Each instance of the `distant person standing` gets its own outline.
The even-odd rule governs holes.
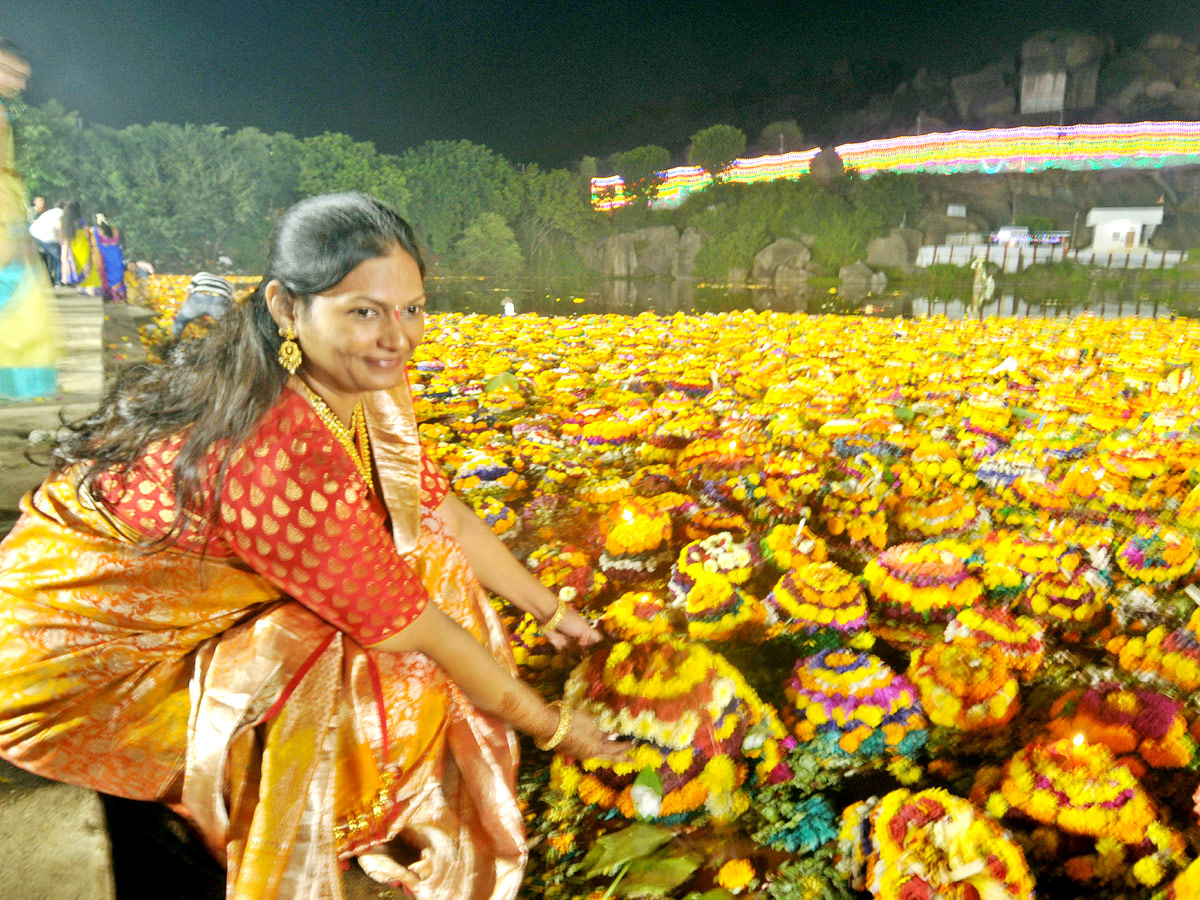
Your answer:
[[[65,204],[61,224],[62,251],[61,258],[61,282],[69,286],[79,286],[91,275],[94,262],[92,258],[90,237],[80,201],[72,199]]]
[[[59,201],[53,208],[42,211],[29,226],[29,232],[47,269],[52,283],[57,285],[61,283],[62,236],[63,202]]]
[[[126,302],[125,273],[125,261],[118,231],[103,214],[98,213],[95,217],[96,224],[88,229],[91,255],[93,262],[91,275],[79,286],[98,290],[106,302]]]
[[[178,339],[189,323],[206,315],[218,320],[231,308],[233,300],[233,289],[229,282],[217,275],[202,271],[196,274],[188,285],[185,301],[174,319],[171,336],[172,341]]]
[[[11,42],[0,37],[0,399],[25,399],[53,394],[57,386],[55,363],[55,327],[52,312],[53,297],[29,235],[26,202],[27,194],[23,180],[16,171],[12,135],[4,102],[23,90],[32,70],[28,60]]]
[[[32,198],[32,204],[29,208],[27,214],[27,218],[30,224],[40,215],[45,211],[46,205],[46,198],[41,195],[37,195]]]

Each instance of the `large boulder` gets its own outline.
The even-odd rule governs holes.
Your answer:
[[[759,252],[755,257],[750,274],[751,281],[760,284],[769,284],[777,290],[793,289],[806,285],[811,273],[808,267],[811,260],[811,251],[805,243],[787,238],[781,238]]]
[[[960,119],[990,119],[1011,115],[1016,108],[1015,91],[1009,80],[1012,76],[1011,68],[1001,63],[993,63],[976,72],[951,79],[951,87]]]
[[[694,270],[695,258],[702,242],[702,234],[694,229],[688,229],[682,237],[674,226],[665,225],[645,228],[632,232],[611,236],[593,247],[590,263],[605,276],[620,278],[649,278],[690,277]]]
[[[868,293],[881,293],[886,287],[887,282],[886,275],[881,272],[875,272],[868,266],[860,260],[839,270],[839,277],[842,286],[841,293],[847,296],[864,295]]]
[[[694,275],[696,257],[703,243],[703,234],[694,227],[688,227],[680,237],[677,253],[671,272],[672,276],[678,278],[690,278]]]
[[[671,224],[640,229],[633,235],[637,260],[632,273],[633,277],[670,277],[676,265],[680,239],[678,230]]]
[[[899,268],[905,267],[914,262],[921,243],[921,233],[914,229],[894,228],[889,235],[872,240],[868,245],[866,262],[868,266]]]
[[[1023,90],[1029,88],[1039,76],[1061,73],[1067,76],[1063,100],[1065,109],[1088,109],[1095,105],[1099,71],[1106,52],[1105,42],[1094,34],[1071,31],[1044,31],[1024,40],[1021,51],[1021,70]]]

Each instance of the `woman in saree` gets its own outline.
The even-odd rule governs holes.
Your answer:
[[[125,261],[120,241],[120,233],[103,214],[96,214],[96,224],[86,229],[88,237],[90,258],[94,261],[89,275],[79,283],[78,288],[94,295],[99,294],[107,302],[125,302],[127,298],[125,283]]]
[[[223,318],[209,338],[177,345],[166,363],[128,371],[97,412],[55,448],[56,472],[23,503],[23,516],[0,548],[0,755],[34,773],[126,797],[165,801],[188,818],[227,867],[227,896],[239,899],[341,897],[339,862],[355,856],[372,877],[400,884],[417,898],[513,898],[527,855],[515,794],[516,728],[577,756],[621,759],[629,747],[603,734],[587,715],[544,702],[516,677],[506,635],[487,597],[489,589],[536,617],[555,646],[590,645],[601,637],[583,618],[536,581],[449,488],[419,444],[404,368],[424,330],[423,265],[408,224],[365,194],[334,194],[302,201],[282,216],[272,237],[266,274],[253,294]]]
[[[3,101],[16,95],[23,89],[31,71],[29,64],[15,46],[0,38],[0,399],[25,399],[51,395],[57,389],[56,340],[52,288],[28,232],[25,183],[15,168],[14,147],[7,111]]]
[[[83,214],[82,206],[78,200],[70,200],[65,204],[61,227],[62,238],[61,251],[61,284],[80,288],[88,278],[93,277],[93,261],[89,229]]]

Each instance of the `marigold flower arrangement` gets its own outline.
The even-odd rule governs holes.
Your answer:
[[[824,540],[815,535],[804,523],[797,525],[782,524],[773,526],[759,544],[762,558],[776,569],[785,572],[811,562],[825,562],[828,558],[828,552]]]
[[[1200,557],[1195,541],[1184,533],[1170,529],[1161,529],[1145,534],[1131,536],[1121,545],[1115,556],[1115,562],[1122,572],[1135,581],[1151,584],[1167,585],[1193,572]]]
[[[1124,671],[1156,675],[1188,692],[1200,690],[1200,642],[1197,637],[1200,632],[1200,609],[1196,609],[1186,624],[1170,632],[1163,626],[1155,627],[1144,635],[1117,634],[1107,642],[1106,649],[1117,658],[1118,664]]]
[[[776,616],[785,630],[809,635],[829,631],[846,636],[865,630],[867,626],[867,600],[858,579],[831,561],[806,564],[785,574],[777,583],[765,600],[767,606]]]
[[[1188,732],[1188,723],[1183,714],[1183,704],[1152,690],[1126,687],[1109,682],[1085,689],[1076,688],[1060,696],[1050,708],[1049,734],[1056,739],[1072,738],[1081,733],[1088,741],[1105,744],[1117,758],[1136,753],[1151,768],[1180,768],[1189,765],[1195,757],[1196,744]]]
[[[659,635],[672,633],[674,629],[666,613],[666,607],[662,599],[654,593],[645,591],[630,591],[624,593],[606,607],[601,617],[602,627],[606,633],[620,640],[631,640],[642,635]]]
[[[1014,810],[1040,823],[1051,824],[1065,832],[1099,839],[1111,837],[1132,848],[1148,847],[1157,863],[1134,865],[1133,874],[1144,883],[1154,886],[1167,874],[1166,865],[1180,866],[1186,845],[1181,835],[1161,822],[1157,808],[1129,768],[1118,763],[1106,745],[1087,741],[1081,734],[1073,738],[1029,745],[1014,755],[1000,772],[998,784],[989,784],[991,773],[982,771],[971,797],[986,797],[986,810],[999,819]]]
[[[778,743],[785,735],[773,709],[762,702],[737,669],[699,644],[675,637],[645,635],[601,648],[574,669],[564,688],[564,701],[591,714],[603,730],[639,740],[631,763],[610,764],[601,760],[577,760],[560,754],[552,765],[552,785],[561,792],[631,819],[638,817],[633,790],[635,778],[642,770],[654,769],[662,784],[661,803],[640,817],[674,824],[707,815],[724,822],[735,818],[748,808],[747,779],[768,780],[782,761]]]
[[[914,540],[949,538],[959,538],[976,534],[990,523],[986,512],[980,509],[965,492],[953,489],[942,489],[936,494],[907,498],[901,502],[894,519],[896,525],[902,536]]]
[[[752,575],[759,560],[753,544],[736,541],[731,532],[722,532],[688,543],[680,551],[675,570],[683,571],[693,566],[699,566],[709,572],[721,575],[734,584],[744,584]]]
[[[452,481],[453,489],[459,494],[467,497],[484,496],[492,496],[504,499],[512,499],[527,486],[523,478],[504,460],[495,456],[478,451],[470,451],[462,461]]]
[[[914,792],[902,789],[850,805],[844,812],[838,840],[841,855],[838,867],[857,890],[866,890],[878,900],[976,900],[1025,900],[1034,896],[1035,884],[1022,850],[1009,833],[970,802],[939,788]]]
[[[913,652],[907,675],[919,690],[922,704],[932,723],[965,732],[992,729],[1009,722],[1019,709],[1017,678],[1004,653],[996,646],[979,647],[958,641],[932,644]]]
[[[946,627],[944,634],[945,640],[981,649],[994,648],[1000,652],[1006,665],[1024,681],[1030,681],[1040,668],[1045,655],[1044,630],[1038,621],[1030,617],[1016,616],[1004,609],[977,606],[959,612]]]
[[[783,719],[792,734],[812,753],[831,760],[863,759],[898,754],[909,758],[923,747],[927,736],[927,724],[917,690],[910,680],[897,674],[880,659],[868,653],[837,648],[823,651],[811,657],[797,661],[784,691],[789,703],[783,712]]]
[[[758,599],[740,589],[722,573],[711,571],[699,565],[677,567],[668,584],[674,605],[681,608],[686,619],[688,636],[698,640],[729,641],[753,639],[762,636],[767,618],[766,609]]]
[[[471,505],[493,532],[505,543],[509,543],[517,537],[520,531],[520,521],[511,507],[504,505],[497,497],[481,497],[471,498]]]
[[[551,541],[532,551],[526,561],[527,565],[543,585],[549,588],[569,602],[586,609],[596,608],[608,585],[608,580],[605,575],[597,570],[590,555],[574,544]]]
[[[969,571],[964,561],[969,552],[964,546],[953,542],[934,542],[925,544],[905,543],[891,547],[881,553],[865,567],[863,576],[879,610],[885,616],[899,620],[948,621],[958,612],[975,605],[982,597],[982,585]]]

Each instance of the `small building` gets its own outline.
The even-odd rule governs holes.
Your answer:
[[[1147,207],[1094,208],[1087,213],[1086,225],[1093,229],[1093,240],[1091,249],[1095,252],[1121,252],[1145,248],[1156,227],[1163,222],[1163,206]]]

